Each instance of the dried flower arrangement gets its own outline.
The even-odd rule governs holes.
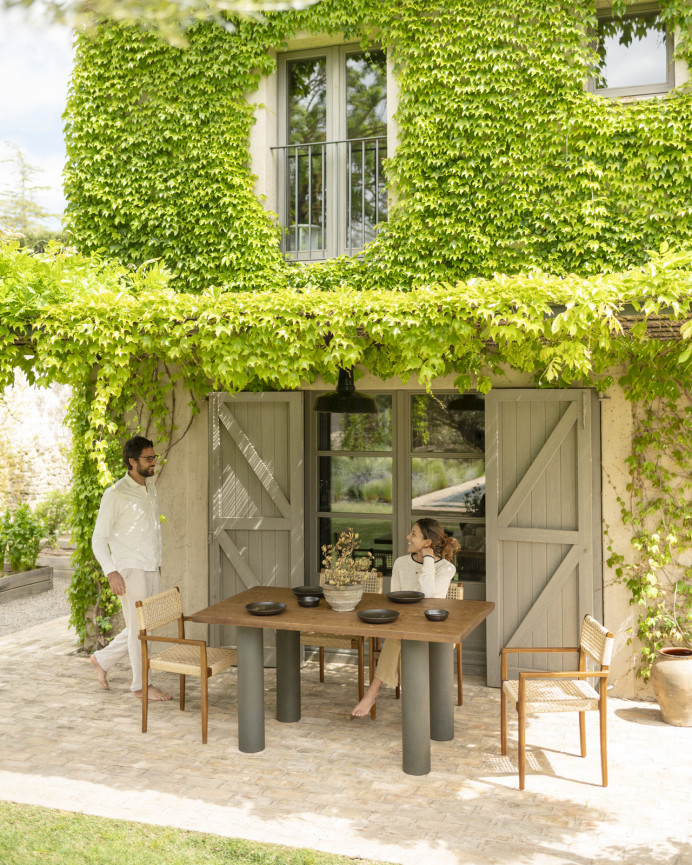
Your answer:
[[[324,574],[324,584],[342,588],[349,586],[362,584],[372,570],[373,556],[371,552],[363,552],[361,556],[355,557],[354,552],[359,549],[359,535],[350,527],[339,534],[336,543],[322,546]]]

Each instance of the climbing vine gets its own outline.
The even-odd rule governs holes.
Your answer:
[[[691,393],[685,392],[680,400],[661,398],[637,405],[634,415],[635,424],[632,453],[627,460],[631,475],[627,499],[619,499],[623,524],[631,527],[634,558],[613,550],[611,542],[608,563],[631,592],[631,603],[639,608],[636,635],[641,643],[642,664],[637,672],[648,680],[657,651],[667,645],[680,645],[692,649],[692,557],[688,556],[692,545],[692,481],[689,470],[692,459],[692,441],[690,434],[692,415]]]
[[[689,333],[665,342],[650,338],[646,319],[659,315],[676,327],[690,315],[692,265],[692,94],[683,86],[664,98],[625,103],[595,96],[583,89],[596,55],[587,32],[597,24],[593,0],[500,0],[492,5],[464,0],[323,0],[309,9],[229,22],[229,30],[203,23],[191,29],[186,49],[168,45],[151,33],[111,23],[80,39],[66,116],[68,227],[78,252],[29,255],[5,242],[0,252],[0,380],[8,382],[17,366],[41,382],[72,383],[78,571],[72,588],[73,622],[77,628],[87,605],[97,602],[107,617],[111,601],[91,558],[89,539],[102,486],[112,480],[119,461],[115,448],[125,435],[149,422],[159,441],[175,441],[172,395],[187,391],[191,401],[210,390],[296,389],[320,376],[333,381],[338,365],[357,365],[384,379],[415,374],[424,385],[451,374],[459,388],[489,389],[491,378],[510,368],[532,373],[540,386],[590,385],[606,390],[616,369],[625,369],[620,381],[632,400],[674,403],[691,388]],[[394,200],[388,223],[360,257],[297,267],[280,256],[278,222],[255,193],[249,150],[250,131],[260,109],[247,100],[297,32],[337,34],[388,50],[399,89],[396,119],[398,146],[386,165]],[[661,0],[662,17],[679,31],[677,57],[689,61],[692,14],[685,0]],[[646,461],[631,463],[634,500],[622,513],[640,509],[635,492]],[[642,317],[632,329],[620,325],[626,306]],[[649,539],[656,531],[645,521],[633,528]],[[649,556],[643,575],[658,562]]]

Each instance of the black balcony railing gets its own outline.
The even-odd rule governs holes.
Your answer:
[[[354,255],[375,237],[379,224],[387,220],[387,194],[383,166],[386,155],[386,136],[346,140],[290,144],[272,148],[279,157],[278,169],[284,253],[300,259],[323,259],[345,253]]]

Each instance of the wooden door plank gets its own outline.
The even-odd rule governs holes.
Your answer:
[[[515,518],[520,507],[546,469],[548,464],[558,451],[569,431],[579,418],[576,404],[572,403],[561,419],[516,487],[498,517],[498,526],[509,526],[510,521]]]
[[[253,445],[233,415],[226,406],[220,405],[219,416],[224,425],[233,438],[239,450],[272,499],[284,517],[291,518],[291,509],[289,503],[277,483],[270,469],[262,459]]]
[[[230,538],[226,532],[223,531],[218,534],[218,541],[221,548],[246,588],[251,588],[260,584],[260,581],[242,556],[237,546]]]
[[[506,644],[509,647],[521,647],[530,645],[530,637],[538,619],[557,596],[568,577],[572,574],[579,563],[583,550],[577,546],[573,546],[563,560],[543,590]]]
[[[553,529],[525,528],[518,528],[510,527],[508,528],[500,528],[497,532],[497,539],[501,541],[516,541],[523,542],[577,544],[583,539],[580,531]]]

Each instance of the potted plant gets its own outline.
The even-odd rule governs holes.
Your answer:
[[[373,555],[369,552],[364,552],[357,556],[355,554],[359,547],[359,535],[350,527],[339,534],[335,544],[323,545],[322,550],[323,555],[322,564],[324,569],[323,586],[325,599],[335,611],[349,611],[354,609],[363,595],[363,584],[366,578],[372,571]]]
[[[651,667],[651,683],[665,722],[677,726],[692,726],[692,583],[680,578],[674,584],[668,610],[662,604],[659,610],[659,634],[674,645],[656,646],[656,656]]]
[[[33,513],[27,504],[22,504],[13,513],[7,508],[0,524],[0,547],[4,558],[9,562],[10,572],[5,574],[0,581],[0,603],[53,589],[53,568],[49,566],[37,568],[36,563],[45,534],[45,526]]]

